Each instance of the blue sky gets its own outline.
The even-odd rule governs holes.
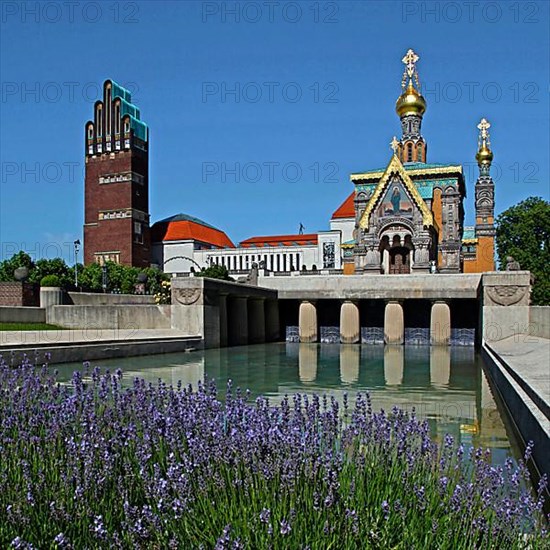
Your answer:
[[[36,256],[62,256],[71,261],[71,241],[82,236],[83,213],[84,129],[103,81],[109,77],[128,87],[150,129],[150,207],[152,222],[183,211],[224,229],[235,243],[253,235],[296,233],[301,222],[309,232],[327,229],[330,215],[352,190],[348,173],[384,166],[390,158],[390,139],[401,130],[394,106],[400,91],[403,54],[411,47],[420,54],[419,75],[428,105],[422,132],[428,143],[428,162],[464,163],[467,182],[466,221],[473,224],[473,192],[478,120],[484,115],[491,123],[497,213],[532,194],[549,198],[549,2],[321,2],[254,2],[45,2],[3,2],[1,17],[1,138],[0,224],[1,260],[21,248]]]

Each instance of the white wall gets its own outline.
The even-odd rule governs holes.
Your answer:
[[[340,231],[342,236],[341,241],[343,243],[349,241],[353,239],[353,233],[355,225],[355,218],[344,218],[340,219],[330,220],[330,226],[331,230],[336,231]]]
[[[158,250],[161,245],[153,244],[153,258],[161,258],[162,260],[157,262],[161,268],[164,262],[163,271],[167,273],[180,273],[189,272],[193,262],[182,258],[177,257],[182,256],[198,261],[195,257],[194,244],[190,239],[185,241],[167,241],[162,244],[163,253],[161,255]],[[197,262],[202,266],[201,261]]]

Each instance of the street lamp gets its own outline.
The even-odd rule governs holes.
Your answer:
[[[78,239],[74,241],[75,261],[75,289],[78,289],[78,254],[81,243],[79,239]]]
[[[102,284],[103,292],[105,293],[107,292],[108,280],[108,276],[107,265],[104,263],[102,266]]]

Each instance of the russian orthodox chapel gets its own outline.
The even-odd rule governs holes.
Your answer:
[[[353,197],[355,224],[352,240],[342,243],[344,273],[366,273],[399,274],[435,271],[449,273],[494,271],[494,184],[490,175],[490,168],[493,156],[490,146],[487,120],[482,119],[478,127],[480,133],[477,160],[480,172],[475,188],[476,225],[472,228],[464,228],[464,203],[466,189],[462,166],[458,164],[427,163],[427,144],[422,134],[422,122],[427,105],[421,91],[416,64],[420,58],[410,49],[402,60],[405,66],[402,82],[402,93],[396,101],[396,111],[401,121],[401,139],[394,137],[391,143],[393,153],[386,168],[351,174],[350,178],[355,187]]]

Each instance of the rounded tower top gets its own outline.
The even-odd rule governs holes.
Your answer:
[[[476,155],[476,159],[479,166],[483,165],[488,167],[491,165],[493,158],[493,154],[490,147],[489,130],[490,126],[491,126],[487,119],[482,118],[480,122],[477,127],[480,131],[478,142],[478,150]]]
[[[419,90],[420,88],[416,64],[420,57],[410,48],[402,60],[405,65],[402,81],[402,86],[403,92],[396,101],[396,112],[400,118],[410,115],[422,116],[426,110],[426,101]]]
[[[397,100],[395,109],[398,115],[401,118],[408,115],[415,115],[422,116],[426,110],[426,102],[422,95],[415,89],[411,81],[409,81],[409,85],[405,91]]]

